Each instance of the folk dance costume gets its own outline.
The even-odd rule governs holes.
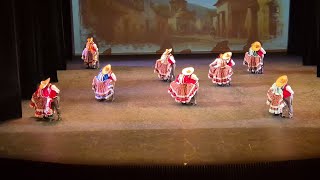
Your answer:
[[[172,49],[172,48],[170,49],[166,49],[166,50],[162,55],[160,59],[156,61],[155,65],[154,72],[158,74],[159,79],[166,81],[170,81],[170,82],[175,80],[175,73],[174,75],[176,65],[174,57],[171,53]]]
[[[98,75],[93,78],[92,87],[93,92],[94,90],[95,98],[98,100],[109,100],[113,101],[114,100],[114,96],[115,90],[114,91],[115,83],[117,80],[115,75],[111,70],[111,66],[110,64],[106,66],[105,66]]]
[[[268,91],[267,94],[268,99],[267,100],[266,104],[269,105],[269,112],[273,114],[278,115],[282,114],[283,110],[283,107],[285,107],[286,103],[283,98],[283,92],[282,88],[284,84],[283,83],[284,80],[283,77],[281,77],[277,79],[276,83],[274,83]]]
[[[44,81],[41,81],[41,83],[38,89],[33,94],[31,100],[30,107],[35,109],[35,116],[39,118],[42,118],[52,120],[54,119],[54,113],[57,112],[58,118],[57,120],[61,120],[61,114],[59,106],[59,99],[60,101],[59,95],[60,91],[56,86],[51,84],[50,82],[50,78],[49,78]]]
[[[249,49],[248,53],[247,51],[244,58],[243,64],[247,66],[248,68],[247,70],[252,73],[257,74],[262,74],[263,72],[264,64],[263,62],[264,56],[266,53],[266,52],[262,47],[260,43],[261,42],[254,42]]]
[[[99,68],[99,54],[97,45],[93,42],[93,37],[87,39],[87,41],[86,46],[82,53],[82,58],[84,62],[84,64],[88,67],[86,68],[90,68],[94,69]]]
[[[209,70],[208,77],[210,80],[211,78],[213,83],[218,85],[221,86],[225,86],[225,85],[229,86],[231,82],[231,76],[233,75],[233,71],[232,66],[236,65],[235,64],[235,63],[231,58],[232,54],[231,52],[227,52],[223,54],[218,58],[216,58],[214,62],[213,62],[208,66],[210,67]]]
[[[283,108],[282,117],[286,117],[287,114],[289,115],[287,117],[292,118],[293,116],[293,98],[294,92],[291,87],[291,86],[287,84],[288,82],[288,78],[285,74],[284,76],[279,77],[277,81],[278,82],[278,86],[280,86],[282,90],[283,94],[283,99],[285,102],[286,106]],[[287,113],[285,113],[286,111]]]
[[[171,82],[170,85],[168,92],[174,98],[176,102],[185,104],[189,104],[196,105],[196,98],[197,92],[199,88],[199,80],[195,74],[193,74],[194,70],[194,68],[193,67],[189,67],[182,70],[182,74],[179,74],[175,81]]]

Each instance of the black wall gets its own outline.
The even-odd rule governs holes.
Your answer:
[[[309,0],[305,1],[299,0],[291,0],[290,3],[289,30],[288,49],[288,53],[293,54],[299,55],[303,57],[303,65],[317,65],[320,60],[317,56],[317,52],[319,52],[320,32],[320,11],[319,0]],[[318,69],[318,75],[319,73],[319,67]]]
[[[59,69],[66,69],[66,60],[68,56],[67,51],[71,51],[67,47],[70,37],[64,37],[67,35],[64,33],[70,31],[69,36],[70,36],[72,30],[64,26],[63,15],[63,9],[65,2],[71,2],[62,0],[48,1],[39,0],[23,1],[15,0],[16,21],[15,21],[17,29],[18,42],[18,49],[19,59],[21,70],[20,68],[21,80],[21,90],[23,99],[28,99],[36,89],[36,85],[42,80],[50,77],[52,82],[58,82],[57,71]],[[69,20],[72,17],[68,16]]]
[[[38,83],[42,80],[50,77],[53,83],[58,81],[57,70],[62,70],[66,69],[66,65],[67,59],[70,59],[72,55],[71,20],[71,11],[70,7],[71,1],[67,0],[56,0],[52,1],[34,0],[23,1],[17,0],[3,1],[2,6],[1,14],[4,28],[1,28],[4,32],[1,45],[4,46],[0,49],[3,64],[0,76],[2,85],[1,92],[1,108],[1,116],[0,120],[7,119],[17,118],[21,117],[21,99],[30,99],[32,94],[36,89]]]
[[[20,83],[19,74],[19,69],[16,38],[15,27],[14,21],[15,19],[14,13],[15,14],[13,6],[14,6],[14,1],[4,1],[1,6],[7,7],[4,11],[0,11],[2,19],[3,27],[5,24],[5,28],[1,28],[3,33],[0,51],[1,55],[1,68],[0,72],[1,72],[0,76],[1,82],[0,92],[1,96],[0,120],[3,120],[11,118],[17,118],[22,116],[21,99]]]
[[[302,56],[304,52],[304,48],[303,44],[304,38],[303,34],[305,33],[303,28],[300,26],[304,23],[304,19],[303,17],[305,14],[307,10],[307,4],[300,0],[291,0],[290,3],[290,7],[289,26],[288,43],[288,47],[287,51],[289,54],[293,54]]]

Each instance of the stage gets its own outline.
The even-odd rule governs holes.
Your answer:
[[[157,75],[153,73],[155,59],[138,57],[134,60],[101,59],[100,65],[113,64],[112,68],[118,79],[115,88],[115,102],[99,102],[95,100],[91,86],[92,80],[99,70],[84,69],[80,60],[75,59],[68,64],[66,71],[58,71],[59,83],[54,83],[61,91],[61,107],[63,120],[59,122],[51,122],[37,121],[34,117],[34,111],[28,105],[29,101],[22,101],[23,117],[19,119],[2,122],[0,126],[0,158],[20,159],[68,164],[110,165],[135,164],[143,165],[164,164],[186,165],[203,164],[220,164],[308,159],[320,157],[320,90],[320,79],[316,77],[316,67],[303,65],[300,57],[267,54],[265,60],[265,73],[261,75],[249,74],[243,65],[241,57],[235,58],[234,73],[230,87],[216,87],[207,76],[209,65],[213,60],[209,58],[191,58],[185,59],[176,57],[177,65],[176,74],[179,74],[184,67],[193,66],[200,81],[200,88],[196,106],[189,106],[176,103],[167,92],[169,84],[158,80]],[[266,103],[267,97],[266,92],[279,76],[284,74],[288,75],[289,83],[295,92],[293,103],[294,111],[294,119],[283,118],[269,114]]]

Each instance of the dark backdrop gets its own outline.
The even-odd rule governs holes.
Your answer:
[[[1,54],[1,60],[2,64],[0,72],[1,72],[0,76],[1,82],[0,93],[1,101],[0,116],[0,120],[3,120],[15,117],[21,117],[22,113],[21,106],[21,95],[19,73],[19,69],[17,47],[17,39],[15,31],[14,22],[14,14],[13,1],[3,1],[2,6],[6,7],[4,11],[0,11],[1,18],[3,27],[5,24],[5,28],[2,28],[2,33],[3,31],[1,46],[0,50]]]
[[[306,1],[300,0],[291,0],[290,3],[289,29],[288,49],[288,53],[291,54],[299,55],[303,57],[303,65],[316,65],[320,63],[320,59],[316,56],[319,51],[320,34],[320,11],[319,0],[310,0]],[[319,78],[319,66],[318,66],[317,74]]]
[[[21,69],[20,68],[21,86],[21,94],[23,99],[28,99],[36,89],[36,85],[42,80],[50,77],[53,82],[58,82],[57,71],[59,69],[66,69],[66,61],[69,56],[68,51],[73,50],[68,47],[69,38],[71,31],[70,26],[64,26],[65,19],[70,16],[66,13],[65,7],[70,7],[69,1],[61,0],[48,1],[38,0],[32,0],[24,1],[14,0],[15,4],[14,5],[16,19],[15,20],[18,49],[19,61]]]
[[[32,94],[36,89],[37,85],[40,81],[50,76],[53,82],[58,82],[57,71],[66,69],[66,61],[72,57],[72,50],[70,4],[71,2],[67,0],[56,0],[52,1],[34,0],[23,1],[17,0],[3,1],[1,13],[2,21],[4,21],[2,29],[4,33],[2,37],[1,50],[2,59],[1,82],[3,87],[1,88],[1,116],[0,120],[16,118],[21,117],[21,99],[30,99]]]
[[[38,83],[48,77],[54,82],[58,82],[57,71],[66,69],[66,62],[72,58],[72,43],[71,0],[56,0],[52,1],[36,0],[21,1],[19,0],[12,0],[2,2],[2,10],[0,11],[4,27],[2,29],[4,33],[2,39],[1,47],[0,51],[2,56],[2,69],[0,73],[2,87],[1,88],[1,106],[0,110],[1,116],[0,120],[17,118],[21,117],[21,99],[30,99],[32,94],[36,89]],[[319,28],[320,24],[319,21],[320,9],[318,0],[310,0],[306,1],[296,0],[291,0],[290,9],[288,53],[302,56],[304,65],[318,65],[317,77],[320,77],[319,66],[320,59],[316,56],[319,51]]]

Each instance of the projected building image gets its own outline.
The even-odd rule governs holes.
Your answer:
[[[102,54],[153,54],[161,52],[166,48],[172,47],[176,53],[197,53],[220,52],[229,50],[242,52],[247,51],[246,43],[250,41],[261,40],[267,50],[282,51],[287,50],[289,5],[289,0],[188,0],[97,0],[93,2],[86,0],[73,0],[73,13],[75,54],[80,54],[88,36],[94,36]]]

